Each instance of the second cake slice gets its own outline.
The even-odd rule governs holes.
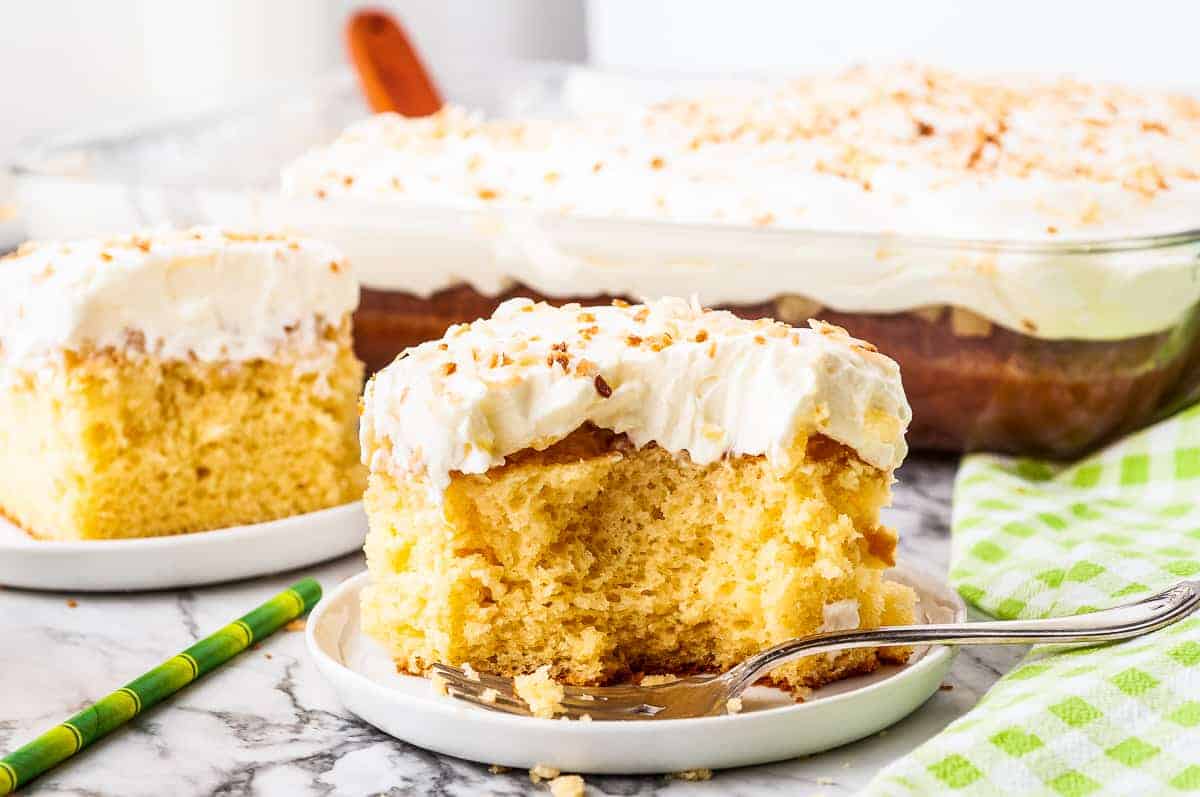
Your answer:
[[[552,676],[576,684],[602,684],[633,673],[683,673],[723,669],[782,640],[815,632],[912,621],[914,594],[883,579],[883,571],[892,564],[897,535],[880,523],[879,510],[888,502],[892,471],[903,460],[908,411],[895,363],[827,324],[801,330],[766,320],[752,322],[671,299],[643,306],[562,307],[511,299],[491,319],[451,328],[443,339],[410,349],[368,385],[361,436],[372,473],[366,499],[371,528],[366,550],[372,580],[363,597],[364,628],[387,646],[402,670],[420,673],[437,661],[513,676],[549,665]],[[775,682],[799,690],[872,668],[895,652],[868,650],[811,658],[776,671]]]
[[[337,250],[319,242],[205,229],[27,246],[0,262],[0,511],[37,538],[90,540],[171,535],[267,521],[347,503],[360,498],[363,477],[356,441],[357,402],[363,368],[353,355],[349,318],[358,300],[358,285]]]

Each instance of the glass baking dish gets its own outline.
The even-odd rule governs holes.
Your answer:
[[[356,323],[359,353],[372,369],[383,366],[405,346],[442,334],[447,325],[489,314],[502,299],[525,294],[558,302],[633,299],[664,294],[691,295],[746,316],[771,315],[793,324],[820,317],[872,342],[900,363],[914,416],[909,438],[915,449],[984,450],[1065,457],[1090,449],[1197,397],[1200,367],[1200,230],[1137,238],[1043,242],[987,241],[566,215],[519,208],[435,205],[392,199],[385,202],[286,198],[278,192],[281,167],[368,113],[349,74],[340,74],[298,91],[196,116],[74,134],[25,148],[11,168],[31,237],[68,238],[165,224],[281,227],[332,240],[345,250],[365,286]],[[598,79],[587,70],[524,63],[480,84],[492,93],[470,99],[496,115],[529,116],[570,113],[582,104],[629,102],[670,93],[669,79]]]

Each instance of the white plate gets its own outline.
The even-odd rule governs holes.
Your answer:
[[[36,540],[0,517],[0,585],[33,589],[73,591],[128,591],[180,588],[272,574],[325,561],[361,548],[366,535],[366,519],[360,501],[341,506],[270,522],[190,534],[140,539],[68,542]]]
[[[918,651],[904,667],[886,667],[869,675],[850,678],[819,689],[805,703],[795,704],[779,691],[757,687],[747,691],[744,711],[737,715],[691,719],[586,723],[520,717],[484,710],[434,693],[427,679],[398,674],[386,652],[360,632],[358,604],[360,590],[367,582],[366,572],[344,582],[320,602],[307,623],[306,643],[318,666],[349,710],[391,736],[433,751],[483,763],[527,769],[540,762],[573,773],[628,774],[724,768],[759,764],[815,753],[865,737],[904,718],[937,690],[952,663],[954,650],[939,646]],[[917,588],[925,621],[961,622],[966,613],[960,598],[939,579],[902,564],[891,576]]]

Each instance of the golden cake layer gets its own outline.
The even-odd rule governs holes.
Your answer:
[[[402,670],[419,674],[435,662],[470,663],[482,671],[512,675],[531,672],[548,662],[556,679],[576,684],[605,684],[636,673],[690,673],[725,669],[774,644],[818,631],[912,622],[914,596],[909,588],[883,580],[883,570],[893,564],[896,534],[879,522],[879,509],[888,499],[890,475],[863,462],[849,449],[822,436],[797,439],[789,468],[777,470],[759,455],[698,466],[653,445],[636,450],[623,438],[590,426],[541,452],[526,450],[484,475],[455,475],[440,507],[421,485],[373,473],[366,498],[372,528],[366,548],[373,581],[363,596],[364,629],[387,646]],[[861,650],[806,659],[775,671],[773,681],[799,691],[906,656],[906,652]]]

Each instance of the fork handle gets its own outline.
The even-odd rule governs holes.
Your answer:
[[[988,644],[1085,643],[1109,642],[1137,637],[1166,627],[1189,615],[1200,606],[1200,581],[1184,581],[1168,589],[1143,600],[1081,615],[1030,621],[997,621],[881,627],[873,629],[824,633],[785,642],[748,659],[735,669],[734,695],[782,664],[807,656],[856,648],[926,644],[961,645]]]

